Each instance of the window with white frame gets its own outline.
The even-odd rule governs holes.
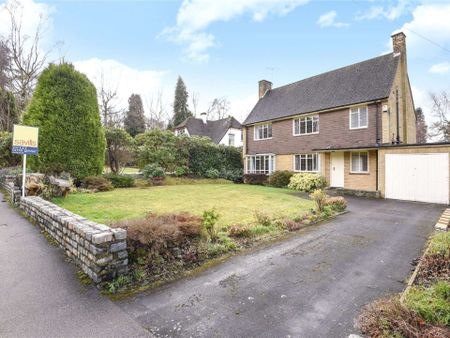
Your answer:
[[[265,124],[255,125],[254,130],[254,139],[256,140],[260,140],[272,138],[272,124],[270,123]]]
[[[177,129],[175,130],[175,134],[176,136],[180,136],[186,134],[186,128],[180,128],[182,129]]]
[[[252,155],[246,157],[246,172],[249,174],[270,174],[275,171],[275,155],[268,154],[270,155]]]
[[[319,154],[317,153],[313,153],[311,154],[304,154],[294,155],[294,171],[303,172],[318,172],[319,170]]]
[[[352,152],[351,155],[351,172],[354,173],[368,173],[368,152]]]
[[[362,107],[358,107],[350,108],[350,129],[354,129],[367,128],[368,126],[368,110],[367,106],[360,106]]]
[[[301,135],[314,134],[319,132],[319,118],[318,114],[313,116],[309,116],[297,118],[293,120],[293,134],[297,136],[297,135]]]
[[[229,133],[228,136],[228,145],[230,146],[234,146],[235,144],[235,135],[233,133]]]

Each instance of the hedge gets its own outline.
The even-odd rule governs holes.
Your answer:
[[[204,177],[208,174],[217,173],[235,177],[242,168],[242,160],[241,149],[222,145],[217,145],[207,138],[199,137],[176,136],[170,131],[153,130],[136,136],[135,143],[135,153],[138,165],[142,169],[149,164],[153,164],[162,168],[167,172],[190,174]],[[236,181],[241,180],[236,177]]]
[[[76,180],[81,180],[86,177],[100,175],[103,170],[105,155],[105,138],[100,119],[96,90],[94,86],[85,75],[79,72],[71,64],[63,63],[58,65],[52,64],[43,71],[39,78],[35,92],[24,118],[24,125],[36,126],[40,128],[39,139],[39,156],[30,156],[30,164],[33,170],[38,170],[45,173],[58,174],[62,172],[69,172]]]

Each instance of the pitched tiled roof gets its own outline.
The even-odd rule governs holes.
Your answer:
[[[250,124],[304,113],[308,113],[347,105],[371,101],[388,97],[396,73],[399,56],[392,53],[378,57],[318,75],[287,85],[270,90],[259,100],[243,124]]]
[[[234,117],[230,116],[223,119],[213,121],[209,120],[205,124],[201,118],[190,117],[185,120],[174,128],[177,129],[185,127],[188,131],[191,136],[198,136],[209,137],[214,143],[219,143],[229,128],[241,129],[242,126]]]

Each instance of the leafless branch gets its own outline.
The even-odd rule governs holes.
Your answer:
[[[16,1],[10,1],[4,6],[9,15],[10,25],[9,33],[6,37],[6,44],[8,49],[11,62],[8,72],[9,78],[9,89],[15,94],[20,112],[24,110],[31,97],[39,75],[46,63],[51,50],[44,51],[41,47],[41,40],[44,34],[45,25],[47,18],[39,14],[39,21],[36,30],[32,36],[25,35],[22,30],[23,16],[23,5]]]
[[[439,94],[431,93],[430,96],[433,103],[433,107],[432,110],[433,116],[436,120],[432,123],[430,135],[443,141],[450,141],[450,97],[449,93],[443,92]]]
[[[163,99],[163,92],[159,89],[156,94],[157,95],[152,95],[150,99],[146,103],[147,109],[149,112],[149,117],[147,120],[147,129],[163,129],[166,127],[167,123],[170,118],[169,113],[164,104]]]
[[[220,97],[222,98],[215,98],[211,103],[206,112],[209,119],[222,119],[226,117],[228,112],[230,108],[230,104],[229,100],[225,97]]]
[[[116,103],[118,98],[117,89],[112,89],[106,86],[104,82],[104,77],[102,72],[101,77],[100,89],[98,93],[100,113],[102,118],[102,122],[105,127],[116,127],[120,126],[123,122],[124,109],[118,109]]]

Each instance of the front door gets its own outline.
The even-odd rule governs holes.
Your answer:
[[[331,152],[330,169],[330,186],[333,187],[339,187],[343,188],[344,186],[344,153],[342,152],[333,152],[332,154]]]

